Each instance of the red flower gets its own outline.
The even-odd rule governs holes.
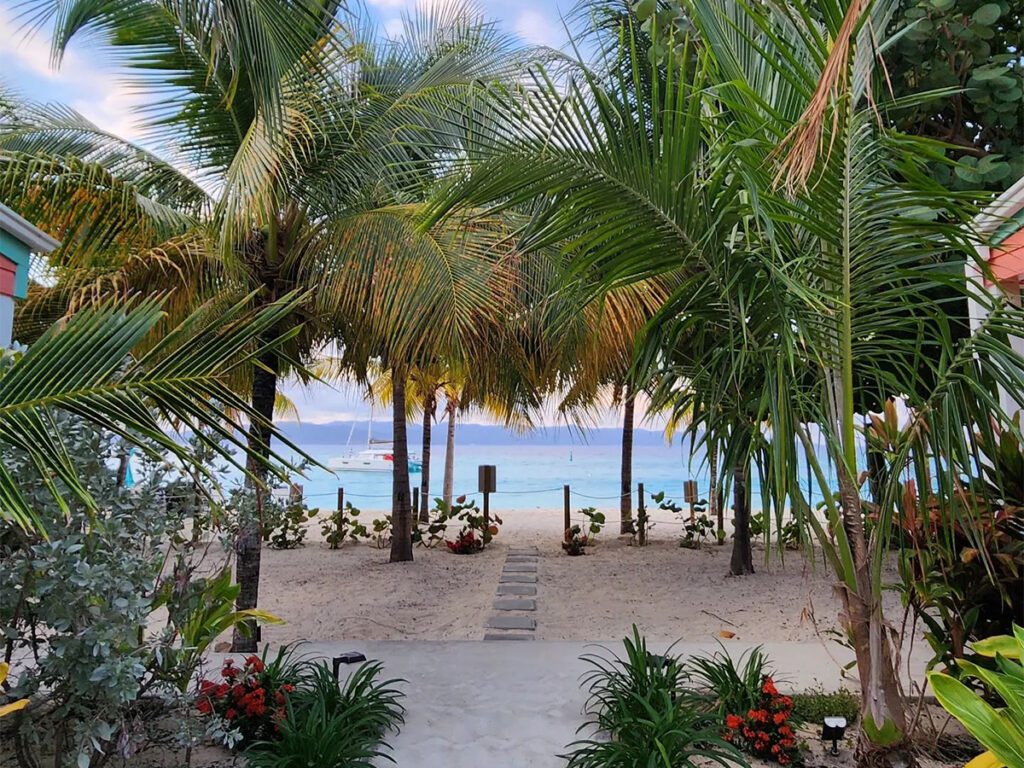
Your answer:
[[[259,657],[252,655],[247,658],[245,664],[246,669],[250,669],[256,673],[262,673],[265,668],[263,662]]]
[[[784,712],[778,712],[774,715],[773,720],[776,725],[782,725],[788,718],[788,713]]]
[[[740,728],[743,724],[743,720],[740,716],[736,715],[728,715],[726,718],[726,726],[732,729],[736,729]]]
[[[196,705],[197,710],[200,714],[207,715],[211,714],[213,710],[212,703],[208,697],[203,697],[198,699]]]
[[[466,495],[461,495],[456,498],[456,503],[461,505],[462,504],[466,501]]]
[[[243,699],[247,694],[246,687],[240,684],[235,684],[231,690],[232,696],[236,701]]]
[[[230,720],[230,719],[234,719],[237,715],[237,711],[233,708],[228,708],[225,713],[225,717]]]
[[[763,685],[762,690],[765,694],[772,696],[778,695],[778,691],[774,684],[772,677],[766,677]]]

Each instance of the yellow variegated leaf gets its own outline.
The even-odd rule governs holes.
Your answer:
[[[1006,768],[1005,764],[996,758],[992,752],[986,752],[972,759],[964,768]]]
[[[22,699],[6,705],[0,705],[0,718],[4,717],[27,707],[29,703],[29,699]]]

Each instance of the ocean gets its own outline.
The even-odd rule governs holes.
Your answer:
[[[573,510],[592,506],[601,511],[613,511],[619,509],[620,446],[605,444],[511,445],[489,444],[457,444],[454,477],[454,495],[467,494],[478,498],[478,465],[489,464],[496,465],[498,491],[490,497],[492,509],[563,509],[563,485],[570,485]],[[701,498],[706,498],[710,486],[709,474],[700,457],[690,460],[688,445],[640,445],[633,449],[633,494],[635,508],[637,483],[643,482],[647,494],[663,491],[682,506],[684,481],[691,479],[696,481]],[[341,471],[333,473],[320,469],[309,469],[306,480],[300,480],[308,505],[312,507],[334,507],[339,486],[344,489],[345,499],[362,510],[376,512],[390,509],[391,477],[389,473]],[[430,499],[441,495],[444,469],[444,446],[442,442],[431,451]],[[331,457],[345,455],[349,449],[343,444],[314,444],[301,447],[314,458],[325,464]],[[759,480],[755,471],[749,481],[752,509],[762,508]],[[413,487],[420,485],[420,473],[411,474]]]

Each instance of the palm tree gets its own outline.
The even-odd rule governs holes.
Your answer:
[[[697,0],[686,7],[700,44],[684,36],[668,40],[667,83],[635,107],[645,118],[638,122],[616,94],[640,91],[644,74],[605,82],[589,73],[556,85],[539,74],[524,98],[497,96],[503,129],[482,133],[475,172],[459,176],[448,193],[447,206],[498,206],[538,201],[534,240],[571,243],[585,270],[599,270],[606,288],[676,270],[684,280],[654,322],[648,359],[698,325],[725,327],[729,344],[697,344],[692,351],[692,369],[706,369],[722,394],[705,396],[704,423],[716,437],[738,434],[734,456],[763,454],[767,493],[778,511],[787,507],[813,532],[840,582],[843,624],[856,650],[862,693],[861,764],[913,764],[906,742],[909,725],[881,602],[881,573],[897,512],[900,473],[940,466],[938,484],[949,493],[980,459],[968,427],[977,426],[990,438],[989,417],[1012,429],[998,408],[994,382],[1002,381],[1018,400],[1024,391],[1024,363],[1006,340],[1024,330],[1020,310],[994,305],[991,321],[969,339],[957,339],[957,302],[933,300],[936,285],[961,298],[970,291],[955,260],[971,258],[963,204],[924,175],[923,160],[940,154],[929,143],[896,134],[878,121],[885,89],[873,58],[891,6],[817,0],[784,8],[719,0]],[[883,510],[871,536],[865,530],[858,480],[855,403],[890,395],[910,397],[912,427],[882,481]],[[826,501],[820,521],[798,481],[796,456],[805,454]],[[839,478],[839,493],[829,486],[827,467],[813,451],[811,425],[815,425]],[[669,362],[662,386],[684,398],[691,382]],[[772,434],[767,446],[760,425],[768,423]],[[626,33],[622,44],[635,47],[635,38]]]
[[[57,254],[60,270],[82,282],[138,290],[138,273],[164,286],[182,276],[181,304],[187,308],[201,291],[250,296],[258,307],[299,286],[313,292],[326,281],[339,284],[318,267],[348,255],[354,239],[373,236],[374,247],[385,248],[393,232],[386,223],[376,230],[372,201],[414,198],[451,131],[451,116],[478,85],[514,68],[507,39],[463,5],[443,6],[409,19],[404,44],[382,43],[374,28],[348,16],[338,25],[334,0],[234,5],[189,3],[171,8],[159,0],[100,4],[77,0],[62,10],[54,30],[54,50],[58,57],[81,30],[101,30],[156,99],[149,119],[149,139],[175,148],[180,167],[97,129],[69,110],[32,107],[16,113],[0,132],[0,150],[7,161],[0,173],[0,190],[20,197],[19,206],[66,224],[65,243],[81,238],[89,247]],[[346,318],[321,314],[307,301],[273,333],[299,328],[284,355],[272,350],[248,368],[252,408],[271,424],[279,379],[293,370],[291,360],[309,360],[316,350],[360,321],[358,312]],[[260,533],[255,524],[239,534],[237,546],[238,609],[253,608],[258,600]],[[254,475],[262,474],[265,434],[256,434],[248,452]],[[32,15],[42,25],[55,10],[50,3],[39,3]],[[235,650],[252,650],[254,640],[236,634]],[[103,222],[95,236],[89,222]]]
[[[249,474],[252,467],[237,465],[232,448],[244,445],[238,436],[246,433],[239,416],[250,420],[249,431],[285,439],[261,419],[230,387],[233,370],[255,355],[267,353],[260,340],[294,308],[294,297],[286,297],[255,313],[243,301],[229,308],[205,306],[167,333],[158,329],[165,315],[161,300],[148,299],[125,302],[109,300],[77,313],[67,321],[48,328],[26,351],[6,360],[0,374],[0,440],[24,451],[32,460],[56,500],[65,510],[72,501],[96,508],[90,492],[77,478],[50,415],[55,410],[70,411],[134,444],[162,461],[168,454],[179,460],[184,471],[195,473],[198,487],[207,468],[193,460],[189,446],[166,432],[168,420],[180,431],[190,431],[212,455],[222,458]],[[10,474],[0,467],[0,494],[4,498],[0,517],[27,530],[42,530],[31,506]],[[267,447],[265,455],[285,470],[267,462],[262,469],[281,477],[291,466]],[[270,343],[279,348],[287,337],[277,337]]]

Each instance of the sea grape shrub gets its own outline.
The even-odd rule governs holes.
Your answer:
[[[783,766],[803,764],[792,723],[793,699],[780,694],[770,676],[766,676],[763,680],[760,699],[755,707],[750,708],[744,713],[727,713],[725,720],[725,739],[751,755]]]
[[[667,498],[664,491],[652,494],[652,501],[657,504],[661,510],[671,512],[682,521],[682,535],[679,542],[680,547],[695,549],[700,549],[707,542],[717,537],[715,525],[706,514],[707,502],[702,500],[694,504],[692,510],[681,507],[671,499]]]
[[[429,520],[424,524],[417,520],[413,533],[413,540],[415,544],[429,548],[433,548],[445,540],[447,529],[449,522],[454,516],[453,507],[440,498],[435,498],[435,507],[430,516]]]
[[[462,526],[455,540],[446,541],[446,545],[451,552],[458,554],[472,554],[485,548],[498,532],[503,520],[493,514],[486,520],[474,501],[463,495],[456,498],[455,502],[449,510],[449,519],[459,522]]]
[[[342,510],[335,510],[327,519],[322,522],[321,531],[330,550],[336,550],[342,547],[346,541],[357,541],[361,538],[367,538],[369,534],[366,526],[357,520],[362,511],[352,505],[351,501],[347,501]]]
[[[473,531],[465,530],[459,533],[455,540],[446,541],[447,548],[454,554],[473,554],[483,549],[483,543],[481,539],[477,538]]]
[[[264,495],[263,501],[262,518],[263,539],[274,549],[293,549],[303,546],[307,530],[307,524],[313,515],[300,498],[290,499],[286,502]]]
[[[258,740],[271,739],[279,734],[281,721],[285,718],[288,698],[296,689],[296,682],[282,682],[274,675],[268,674],[265,661],[260,656],[250,655],[239,668],[232,658],[227,658],[221,667],[219,680],[202,679],[199,683],[195,704],[198,714],[206,716],[214,715],[223,721],[226,744],[246,746]]]
[[[593,507],[579,509],[578,514],[587,519],[587,533],[584,537],[584,546],[594,545],[597,535],[598,535],[606,522],[606,517],[604,513],[598,511]]]

